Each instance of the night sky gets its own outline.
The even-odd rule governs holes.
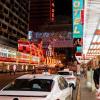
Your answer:
[[[55,16],[58,16],[59,15],[72,17],[72,0],[56,0],[54,1],[55,3]]]

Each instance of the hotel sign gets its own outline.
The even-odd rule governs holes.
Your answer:
[[[81,21],[81,11],[83,8],[83,0],[73,0],[73,38],[82,38],[83,36],[83,27]]]

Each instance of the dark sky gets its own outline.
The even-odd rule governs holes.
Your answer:
[[[60,15],[64,16],[68,16],[71,17],[72,15],[72,0],[55,0],[55,16]]]

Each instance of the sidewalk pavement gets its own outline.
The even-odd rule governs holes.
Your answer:
[[[80,100],[96,100],[95,97],[95,91],[92,91],[92,89],[89,89],[86,84],[86,79],[84,78],[83,77],[80,81],[80,93],[81,91],[80,96]]]

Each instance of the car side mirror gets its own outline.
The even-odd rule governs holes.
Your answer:
[[[69,83],[69,87],[73,87],[73,84],[71,83]]]

